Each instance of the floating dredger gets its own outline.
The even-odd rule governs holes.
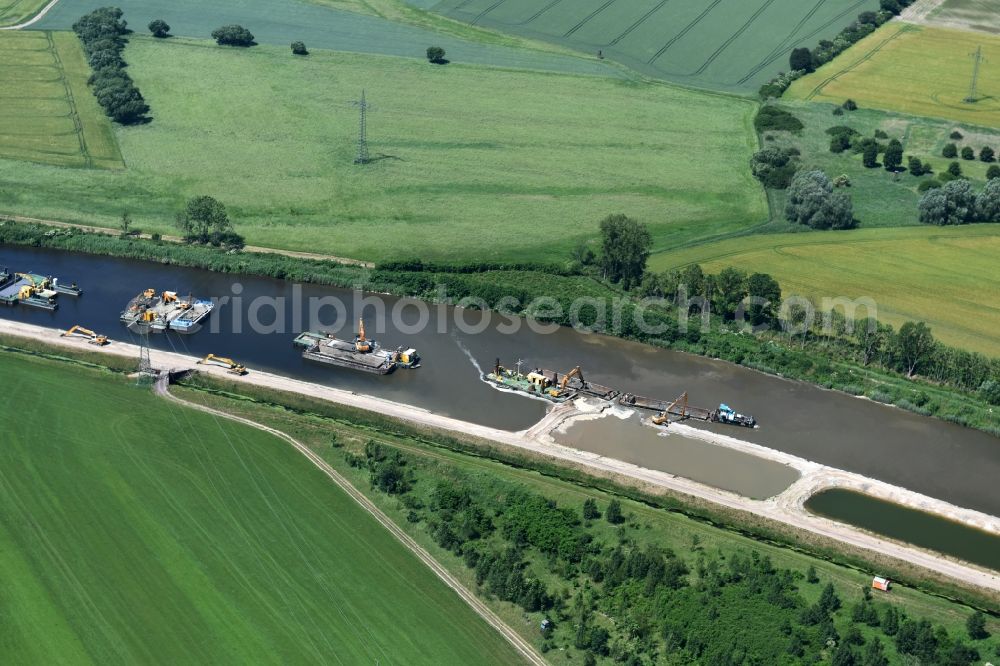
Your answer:
[[[305,359],[321,363],[354,369],[369,373],[383,375],[391,373],[396,367],[415,368],[420,364],[420,358],[416,350],[411,348],[407,349],[385,350],[374,340],[367,339],[363,320],[359,320],[359,331],[353,341],[342,340],[327,332],[303,332],[294,339],[293,344],[303,349],[302,355]]]

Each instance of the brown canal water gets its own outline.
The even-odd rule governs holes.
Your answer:
[[[677,433],[643,424],[643,414],[633,413],[625,419],[613,414],[590,420],[579,420],[573,423],[563,432],[552,433],[554,439],[561,444],[653,469],[663,471],[755,499],[765,499],[781,493],[799,478],[798,472],[789,466],[721,446],[683,436]]]
[[[829,489],[812,496],[805,504],[806,509],[816,514],[865,529],[882,536],[934,551],[995,570],[1000,572],[1000,536],[975,529],[947,519],[879,499],[854,491],[842,489]]]
[[[642,395],[668,399],[688,390],[692,404],[711,408],[724,401],[739,411],[755,415],[762,427],[752,430],[712,424],[707,428],[822,463],[872,477],[969,508],[1000,516],[1000,438],[794,381],[783,380],[727,363],[564,328],[550,334],[537,334],[524,325],[514,334],[503,333],[508,317],[493,315],[479,333],[463,333],[451,325],[441,333],[435,326],[439,314],[451,323],[454,309],[431,306],[432,325],[410,334],[384,327],[371,304],[362,308],[370,335],[388,346],[415,346],[423,357],[422,368],[379,377],[338,368],[316,366],[303,360],[290,341],[301,326],[290,306],[276,316],[270,308],[259,307],[259,319],[276,324],[281,333],[235,332],[235,320],[247,321],[260,298],[339,297],[347,304],[342,314],[324,309],[322,327],[353,336],[358,313],[349,291],[264,278],[229,275],[156,264],[57,251],[2,246],[0,250],[0,266],[51,275],[79,283],[86,293],[79,299],[61,295],[59,309],[53,313],[22,307],[0,308],[0,316],[63,329],[78,323],[119,340],[135,340],[117,318],[129,299],[147,286],[207,297],[234,296],[234,285],[239,283],[241,301],[220,306],[210,317],[218,332],[207,329],[189,336],[170,333],[150,336],[152,346],[200,356],[211,353],[233,358],[249,367],[396,400],[472,422],[513,430],[527,428],[544,414],[545,403],[497,391],[482,382],[474,362],[487,369],[498,356],[508,365],[521,358],[527,366],[542,366],[565,372],[580,364],[587,379]],[[479,323],[488,314],[464,311],[469,323]],[[405,308],[403,320],[412,324],[419,318],[414,308]],[[381,299],[390,311],[401,299],[385,297]]]

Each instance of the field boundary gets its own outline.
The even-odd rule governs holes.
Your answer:
[[[289,444],[305,457],[410,551],[477,613],[484,621],[498,631],[528,662],[537,666],[544,666],[548,664],[527,641],[511,628],[483,602],[422,547],[348,480],[308,447],[284,432],[249,419],[207,406],[185,400],[170,393],[167,386],[168,377],[165,373],[155,384],[155,392],[165,399],[196,410],[248,426],[275,436]]]
[[[47,41],[60,75],[60,80],[65,88],[65,96],[70,108],[70,114],[80,146],[80,152],[83,157],[86,167],[91,168],[95,165],[86,143],[83,126],[72,90],[66,75],[63,63],[50,31],[45,31]]]
[[[21,23],[10,26],[0,26],[0,30],[19,30],[28,27],[41,20],[60,0],[52,0],[43,7],[33,16],[29,20],[23,21]]]
[[[811,101],[816,97],[821,94],[824,88],[838,79],[839,77],[852,71],[862,64],[868,61],[884,48],[904,34],[916,31],[920,29],[905,23],[892,35],[881,42],[860,58],[848,66],[825,79],[810,92],[805,98],[806,101]]]

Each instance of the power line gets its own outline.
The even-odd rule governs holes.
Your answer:
[[[363,89],[360,101],[351,102],[359,108],[359,126],[357,150],[357,155],[354,161],[355,164],[368,164],[370,160],[367,138],[367,113],[370,107],[366,100],[365,92]]]
[[[985,62],[982,52],[982,48],[980,45],[975,53],[970,54],[974,61],[973,71],[969,95],[963,102],[970,103],[974,103],[978,101],[978,80],[982,63]]]

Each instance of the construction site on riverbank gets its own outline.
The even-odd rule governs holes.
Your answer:
[[[1000,574],[894,541],[807,512],[803,505],[810,495],[827,488],[845,488],[937,515],[992,534],[1000,534],[1000,518],[964,508],[851,472],[836,469],[769,448],[683,424],[672,425],[685,435],[786,464],[797,470],[801,478],[777,496],[757,501],[666,472],[647,468],[555,443],[549,434],[563,423],[587,414],[571,401],[554,408],[535,426],[516,433],[455,419],[402,403],[259,371],[243,376],[232,376],[224,367],[199,365],[196,358],[173,352],[149,350],[151,365],[162,373],[186,373],[197,371],[241,384],[282,391],[368,411],[418,426],[457,434],[531,453],[600,476],[609,476],[622,483],[681,494],[754,515],[885,556],[889,556],[980,589],[1000,599]],[[0,319],[0,333],[62,348],[83,349],[85,341],[60,336],[61,331]],[[139,347],[125,342],[103,347],[86,347],[91,351],[138,359]]]

